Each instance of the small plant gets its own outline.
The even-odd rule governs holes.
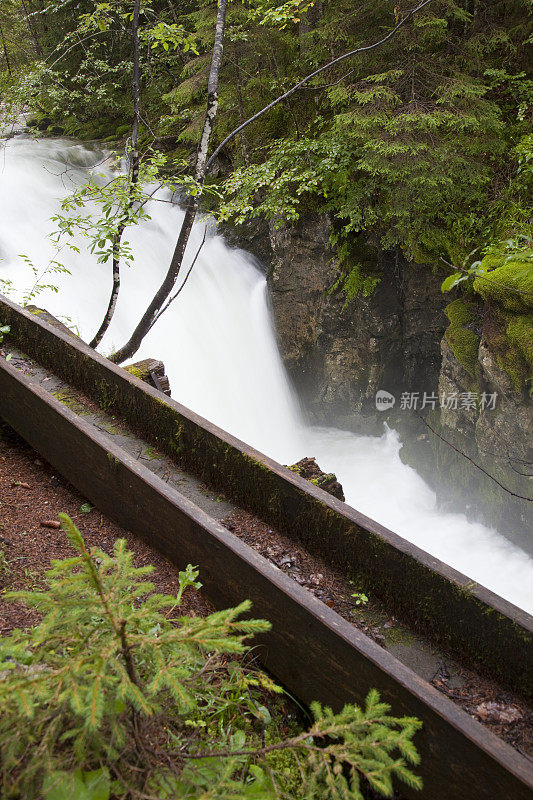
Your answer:
[[[6,575],[11,573],[11,569],[9,565],[9,561],[8,560],[3,549],[0,549],[0,575]]]
[[[368,598],[365,593],[360,592],[356,592],[351,594],[351,597],[354,598],[354,603],[356,606],[360,606],[365,605],[368,603]]]
[[[267,695],[279,690],[266,675],[246,668],[239,657],[247,652],[246,638],[270,628],[266,621],[241,618],[250,609],[250,602],[203,617],[179,616],[184,591],[199,588],[198,570],[190,565],[179,574],[179,590],[176,596],[157,595],[146,579],[153,567],[135,568],[124,540],[117,541],[112,556],[96,548],[88,550],[78,529],[66,515],[60,515],[62,526],[78,555],[53,563],[46,575],[47,591],[10,592],[5,599],[22,601],[40,611],[42,621],[29,631],[17,630],[0,641],[0,772],[2,797],[53,800],[74,797],[78,800],[208,798],[271,800],[286,797],[362,800],[360,780],[361,773],[378,793],[391,798],[394,776],[419,789],[421,782],[406,765],[420,760],[411,739],[421,724],[416,719],[391,717],[375,690],[369,693],[364,709],[350,704],[337,714],[315,702],[311,707],[313,721],[309,729],[283,740],[272,727],[271,713],[265,704]],[[287,753],[299,777],[288,795],[283,775],[275,773],[275,755]]]
[[[3,342],[4,335],[8,334],[10,331],[10,326],[4,325],[6,326],[0,326],[0,344],[4,343]],[[8,353],[5,357],[5,361],[10,361],[12,357],[12,353]]]
[[[24,290],[22,298],[22,305],[26,306],[30,304],[44,291],[51,291],[57,294],[60,288],[55,284],[47,283],[42,282],[48,275],[63,274],[71,275],[70,270],[55,258],[50,259],[46,267],[39,269],[27,255],[23,254],[19,254],[19,258],[30,268],[33,275],[33,282],[30,287]],[[58,253],[60,248],[57,248],[56,253]]]

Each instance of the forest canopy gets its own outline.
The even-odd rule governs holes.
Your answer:
[[[442,267],[443,277],[451,271],[443,261],[467,274],[487,253],[505,258],[518,252],[521,260],[531,261],[529,193],[532,185],[533,141],[530,122],[533,81],[525,74],[526,50],[531,41],[528,0],[501,2],[473,0],[432,0],[384,46],[336,64],[231,140],[217,158],[208,181],[218,190],[205,201],[221,218],[239,223],[260,216],[291,222],[308,212],[329,212],[332,224],[332,240],[347,265],[356,260],[352,252],[360,235],[375,248],[401,247],[408,258]],[[132,98],[131,2],[74,2],[70,0],[2,0],[0,22],[3,40],[2,81],[5,98],[30,107],[34,124],[48,133],[72,135],[85,139],[125,140],[131,132]],[[282,5],[274,0],[233,1],[228,6],[218,110],[211,151],[236,127],[319,66],[352,49],[377,40],[413,6],[388,0],[355,4],[349,0],[290,0]],[[193,159],[204,119],[217,4],[142,0],[139,15],[141,159],[163,151],[162,172]]]

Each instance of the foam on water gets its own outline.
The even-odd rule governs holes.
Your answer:
[[[175,399],[282,463],[292,463],[307,455],[315,456],[322,469],[335,472],[343,485],[348,503],[484,586],[532,613],[533,609],[533,559],[498,532],[479,523],[469,522],[463,514],[439,512],[435,494],[419,475],[399,459],[400,442],[396,431],[385,430],[381,437],[363,436],[332,428],[308,427],[288,380],[279,355],[269,310],[265,278],[247,254],[229,248],[206,220],[195,224],[187,256],[195,254],[208,225],[207,240],[184,291],[146,338],[135,360],[149,356],[163,359]],[[53,224],[49,221],[64,196],[86,178],[87,170],[100,160],[101,154],[69,140],[33,141],[22,136],[9,140],[0,156],[0,277],[13,280],[16,301],[33,282],[31,270],[18,255],[23,252],[42,270],[56,253],[47,236]],[[135,255],[134,266],[123,271],[121,291],[115,317],[101,348],[104,354],[123,344],[165,273],[183,215],[177,206],[155,201],[148,206],[151,219],[126,234]],[[86,341],[91,339],[106,309],[111,285],[110,268],[84,253],[77,255],[65,248],[57,257],[71,269],[72,276],[52,275],[43,280],[59,285],[60,293],[45,292],[37,301],[57,316],[68,315]],[[160,192],[160,201],[169,198]]]

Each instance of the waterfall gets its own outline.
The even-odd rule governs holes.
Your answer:
[[[145,339],[134,360],[149,356],[163,359],[175,399],[283,464],[292,463],[305,456],[315,456],[323,470],[335,472],[344,488],[347,503],[523,609],[533,612],[533,560],[500,532],[466,518],[464,514],[439,512],[435,494],[417,473],[399,458],[400,442],[397,432],[385,428],[382,436],[363,436],[333,428],[309,427],[285,373],[278,351],[268,305],[266,281],[249,254],[228,248],[209,220],[198,221],[195,225],[187,256],[195,253],[207,228],[206,240],[195,267],[181,295]],[[69,140],[33,140],[23,135],[7,140],[0,156],[0,278],[13,281],[13,300],[20,302],[24,291],[35,282],[31,268],[19,255],[25,254],[41,272],[53,257],[67,265],[72,274],[47,275],[42,281],[58,285],[59,293],[46,290],[35,301],[60,318],[66,314],[86,341],[92,337],[106,309],[111,285],[111,269],[83,251],[78,255],[65,247],[57,256],[48,236],[53,226],[49,219],[58,210],[61,199],[86,179],[88,169],[100,170],[101,152]],[[161,192],[148,208],[151,218],[125,234],[134,252],[134,266],[123,269],[121,292],[113,322],[100,348],[104,355],[125,342],[167,269],[182,217],[182,211]]]

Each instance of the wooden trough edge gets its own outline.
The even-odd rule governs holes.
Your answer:
[[[328,494],[130,374],[73,337],[0,295],[0,320],[11,327],[10,335],[20,348],[107,409],[114,410],[163,451],[243,505],[305,544],[309,550],[358,578],[394,613],[477,669],[530,698],[533,692],[533,617],[392,532]]]
[[[491,800],[495,797],[523,800],[532,796],[533,772],[530,763],[401,663],[274,566],[115,444],[110,437],[94,428],[34,382],[4,361],[0,365],[0,415],[101,511],[148,542],[180,568],[188,562],[200,565],[205,594],[219,607],[238,604],[244,598],[252,599],[254,615],[271,620],[273,630],[260,638],[259,659],[288,689],[307,704],[314,698],[338,708],[347,702],[362,702],[369,688],[376,687],[397,715],[415,715],[423,721],[423,730],[416,738],[422,761],[419,771],[425,781],[423,794],[401,787],[405,796],[442,800]]]

